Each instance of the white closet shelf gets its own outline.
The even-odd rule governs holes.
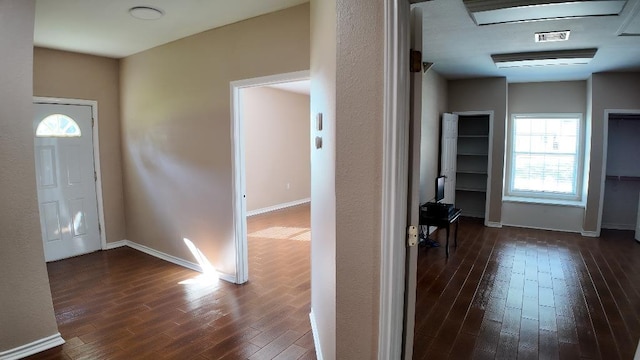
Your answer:
[[[482,171],[466,170],[462,170],[458,169],[456,172],[460,174],[473,174],[482,175],[486,175],[488,174],[487,171]]]
[[[456,191],[476,192],[486,192],[486,189],[475,188],[465,187],[456,187]]]
[[[488,135],[476,134],[458,134],[458,137],[461,138],[488,138]]]
[[[606,175],[606,179],[608,180],[623,181],[640,181],[640,176],[634,176],[614,175]]]
[[[460,156],[481,156],[486,157],[489,155],[486,153],[464,153],[458,152],[457,155]]]

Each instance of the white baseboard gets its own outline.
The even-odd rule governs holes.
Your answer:
[[[309,315],[310,319],[312,333],[314,341],[315,350],[316,352],[316,356],[318,360],[323,360],[322,349],[320,345],[319,339],[319,335],[315,315],[313,309],[311,309],[311,311]]]
[[[585,230],[581,231],[581,235],[585,237],[589,237],[596,238],[600,236],[600,233],[596,231],[583,231]]]
[[[102,249],[105,250],[109,250],[121,247],[127,246],[127,244],[128,240],[120,240],[120,241],[108,243],[106,243],[106,246]]]
[[[307,199],[303,199],[290,202],[276,205],[259,209],[248,211],[247,211],[246,215],[249,216],[247,217],[256,215],[273,211],[280,210],[286,208],[304,204],[308,203],[312,200],[309,198],[305,198]]]
[[[487,221],[486,224],[487,227],[494,228],[502,228],[503,226],[503,224],[499,222],[493,222]]]
[[[108,242],[107,247],[111,244],[114,248],[126,246],[163,260],[198,272],[203,272],[202,267],[198,264],[165,253],[129,240],[122,240],[115,243],[109,243]],[[232,283],[237,284],[237,280],[235,276],[219,272],[218,274],[219,279]]]
[[[65,342],[59,333],[43,338],[27,344],[6,351],[0,352],[0,360],[8,360],[21,359],[26,357],[64,344]]]

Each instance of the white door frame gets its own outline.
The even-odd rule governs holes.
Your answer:
[[[598,209],[598,215],[597,226],[595,234],[583,232],[583,236],[599,237],[601,233],[603,210],[604,195],[605,189],[606,175],[608,151],[608,137],[609,117],[611,113],[632,114],[640,114],[640,110],[626,109],[604,109],[603,128],[603,151],[601,175],[600,194]]]
[[[236,264],[236,271],[234,283],[241,284],[248,281],[248,251],[246,221],[247,212],[246,207],[246,183],[244,145],[244,134],[243,130],[244,122],[241,109],[241,89],[263,86],[295,81],[306,80],[310,79],[310,70],[294,72],[234,81],[230,82],[231,102],[231,139],[233,150],[232,158],[233,192],[233,218]]]
[[[409,100],[409,62],[410,38],[408,33],[411,14],[407,10],[408,0],[385,1],[384,16],[384,57],[383,140],[382,149],[383,155],[381,213],[380,284],[379,306],[378,359],[400,359],[403,353],[403,343],[408,336],[413,342],[413,334],[405,334],[398,330],[403,328],[405,297],[406,236],[408,189],[408,172],[409,160],[407,151],[409,144],[408,134]]]
[[[33,96],[33,104],[46,104],[69,105],[91,106],[93,124],[92,129],[92,134],[94,169],[96,173],[95,189],[97,200],[99,228],[99,233],[101,241],[101,247],[103,250],[107,249],[106,236],[106,230],[104,214],[101,167],[100,164],[99,137],[98,105],[97,101],[91,100],[62,98],[44,97],[39,97]]]
[[[489,126],[488,149],[487,181],[486,197],[485,202],[485,210],[484,225],[490,227],[501,227],[501,224],[497,223],[489,223],[489,216],[491,193],[491,188],[492,180],[491,182],[492,166],[493,142],[494,116],[494,110],[487,110],[485,111],[475,111],[455,112],[453,113],[461,116],[489,115]]]

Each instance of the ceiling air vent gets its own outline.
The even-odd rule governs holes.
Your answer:
[[[570,34],[570,30],[563,30],[565,31],[542,32],[535,33],[535,42],[547,42],[568,41]]]
[[[627,1],[625,0],[583,0],[579,1],[575,0],[462,0],[476,24],[481,25],[557,19],[595,16],[618,15],[622,10]]]

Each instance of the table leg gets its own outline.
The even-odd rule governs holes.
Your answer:
[[[457,249],[457,236],[459,224],[459,219],[460,218],[456,219],[456,225],[454,235],[454,245]]]
[[[446,229],[446,256],[448,259],[449,255],[449,240],[450,226],[451,225],[447,224]]]

